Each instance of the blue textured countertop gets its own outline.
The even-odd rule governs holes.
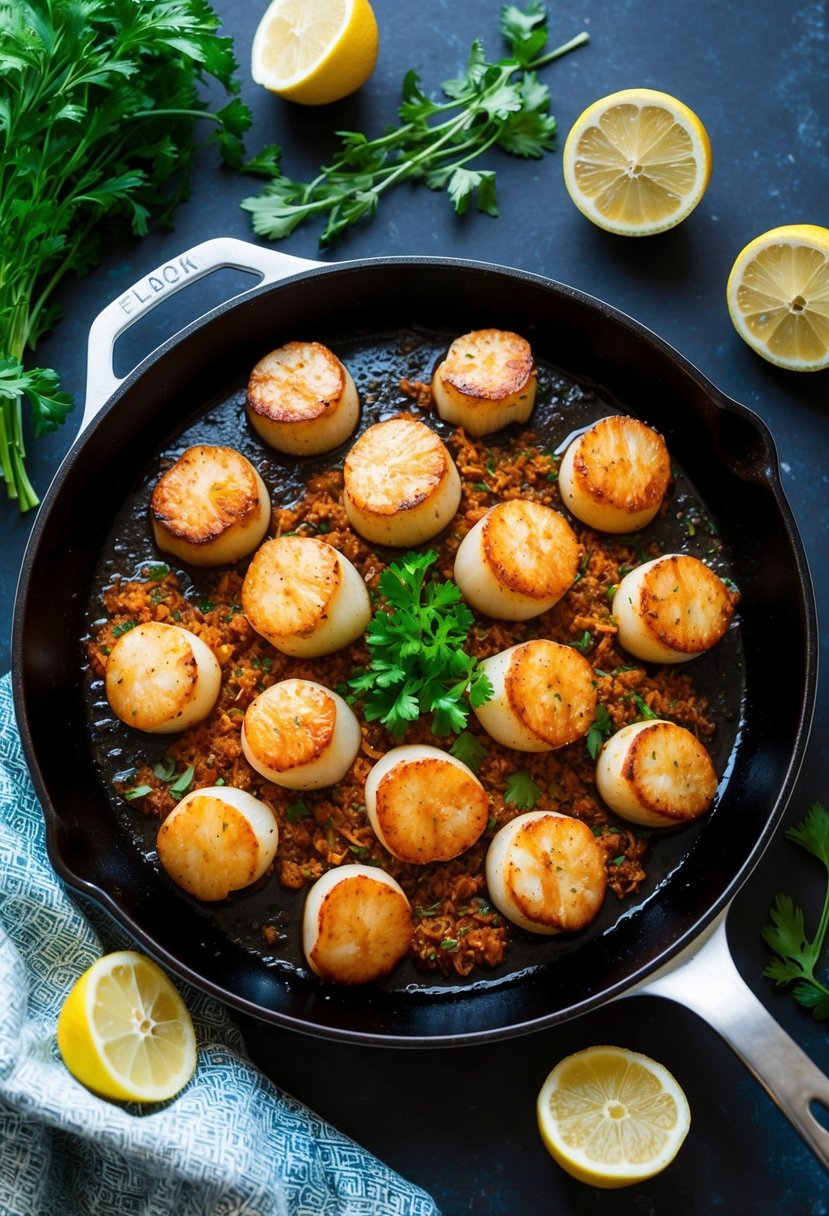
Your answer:
[[[279,247],[286,252],[327,261],[405,254],[453,255],[532,270],[605,300],[654,330],[729,395],[758,412],[775,435],[785,488],[804,540],[821,612],[829,594],[829,374],[797,375],[777,370],[754,355],[733,331],[725,306],[725,282],[735,256],[751,238],[781,223],[829,223],[829,34],[824,0],[653,5],[635,0],[613,4],[570,1],[550,6],[555,44],[587,29],[591,43],[545,70],[562,143],[571,124],[588,103],[619,88],[640,84],[673,93],[699,114],[711,137],[715,166],[707,194],[689,220],[668,234],[643,240],[615,238],[590,225],[570,203],[562,182],[560,152],[529,162],[493,154],[501,217],[455,217],[445,196],[405,187],[384,199],[374,220],[357,228],[332,252],[320,254],[314,225],[299,229]],[[775,1213],[822,1214],[829,1211],[829,1178],[762,1088],[712,1030],[688,1011],[662,999],[638,997],[605,1007],[551,1030],[478,1047],[415,1052],[332,1044],[245,1022],[243,1028],[257,1062],[281,1084],[434,1195],[447,1216],[579,1214]],[[641,1050],[670,1066],[687,1091],[694,1117],[690,1134],[673,1166],[649,1184],[617,1192],[594,1191],[563,1176],[542,1147],[535,1125],[534,1100],[546,1073],[565,1053],[601,1041]],[[358,96],[316,112],[288,106],[251,85],[247,66],[252,35],[263,5],[216,0],[240,59],[244,98],[256,111],[249,151],[273,141],[283,146],[285,171],[306,180],[332,154],[334,129],[380,130],[394,119],[404,70],[415,67],[428,93],[462,69],[474,36],[499,54],[498,4],[472,0],[425,0],[416,11],[393,0],[375,0],[382,44],[376,72]],[[87,332],[99,309],[147,272],[209,236],[254,237],[239,202],[258,186],[221,169],[203,154],[191,200],[178,211],[175,231],[107,249],[99,269],[82,281],[67,283],[60,298],[65,317],[37,351],[37,364],[59,369],[65,387],[83,399]],[[777,890],[791,890],[815,916],[822,876],[780,833],[738,896],[729,915],[729,934],[738,968],[764,1005],[825,1072],[829,1070],[828,1031],[761,976],[768,954],[758,934]],[[125,370],[183,323],[248,284],[222,271],[149,316],[119,344],[118,359]],[[829,699],[823,678],[809,747],[785,822],[800,820],[815,799],[829,803]],[[10,621],[16,577],[32,520],[3,499],[2,613]],[[76,433],[79,409],[59,433],[30,444],[30,472],[41,493]],[[0,670],[10,666],[8,628],[0,639]]]

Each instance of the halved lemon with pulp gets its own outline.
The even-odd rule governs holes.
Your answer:
[[[754,239],[739,254],[732,268],[727,285],[727,305],[735,329],[754,351],[772,363],[791,370],[815,371],[829,367],[829,229],[812,225],[799,224],[774,228]]]
[[[543,1141],[554,1159],[572,1176],[595,1187],[614,1188],[637,1183],[656,1175],[674,1159],[690,1127],[690,1110],[683,1089],[664,1066],[639,1053],[612,1046],[596,1046],[567,1056],[550,1072],[539,1093],[537,1103],[538,1124]]]
[[[593,223],[619,235],[645,236],[670,229],[686,218],[703,197],[710,178],[712,162],[710,142],[702,122],[686,105],[664,92],[643,88],[630,88],[609,95],[593,103],[579,116],[567,136],[563,153],[564,183],[573,202]]]
[[[251,66],[253,80],[285,99],[307,105],[322,105],[341,99],[361,87],[373,72],[377,59],[379,40],[376,18],[368,0],[272,0],[260,21],[253,39]]]
[[[57,1022],[57,1044],[67,1068],[82,1084],[105,1098],[143,1102],[162,1102],[172,1097],[182,1089],[195,1071],[197,1058],[195,1034],[189,1012],[169,978],[152,960],[134,951],[119,951],[102,956],[76,981],[63,1004]]]

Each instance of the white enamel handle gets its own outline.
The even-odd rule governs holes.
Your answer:
[[[829,1113],[829,1080],[774,1019],[742,979],[731,956],[725,931],[726,912],[722,912],[702,937],[664,968],[625,995],[654,995],[672,999],[695,1012],[717,1031],[755,1076],[825,1167],[829,1170],[829,1132],[818,1121],[813,1112],[813,1104],[820,1105]]]
[[[119,337],[142,317],[169,297],[216,270],[230,268],[259,273],[261,277],[256,287],[318,267],[321,263],[286,254],[234,238],[210,239],[174,257],[146,275],[103,309],[92,324],[89,337],[85,404],[80,430],[84,429],[124,379],[115,375],[113,364],[114,345]]]

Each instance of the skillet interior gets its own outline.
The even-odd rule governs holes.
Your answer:
[[[801,546],[779,487],[772,441],[754,415],[726,400],[660,341],[603,305],[533,276],[472,264],[415,259],[339,266],[258,291],[217,311],[156,353],[125,385],[71,453],[41,509],[25,561],[15,620],[15,689],[24,742],[47,819],[51,858],[64,879],[102,901],[151,952],[186,977],[255,1015],[312,1032],[377,1042],[438,1043],[509,1034],[571,1016],[623,989],[675,951],[728,900],[759,856],[783,811],[805,742],[814,691],[814,609]],[[606,411],[590,395],[591,386],[663,431],[673,455],[717,523],[743,598],[740,634],[742,654],[725,651],[707,666],[711,690],[727,682],[736,716],[726,749],[738,738],[716,812],[690,837],[683,833],[681,865],[667,852],[665,881],[644,904],[573,949],[514,956],[508,976],[457,988],[419,985],[413,973],[387,989],[327,992],[292,968],[269,965],[239,946],[220,919],[206,916],[156,875],[116,817],[89,744],[79,650],[88,595],[108,532],[130,486],[138,492],[160,451],[211,404],[237,398],[252,365],[265,351],[295,336],[317,337],[338,349],[372,335],[420,326],[435,335],[490,325],[514,329],[527,335],[538,358],[583,383],[594,417]],[[558,422],[558,439],[571,427]]]

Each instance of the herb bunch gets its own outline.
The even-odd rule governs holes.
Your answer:
[[[463,731],[468,719],[468,703],[477,708],[492,696],[492,687],[475,658],[462,649],[475,619],[463,600],[460,589],[452,580],[439,581],[426,575],[438,557],[432,549],[422,554],[410,552],[388,567],[378,579],[378,590],[389,607],[377,609],[365,633],[372,658],[367,669],[356,674],[348,683],[352,695],[364,698],[363,712],[367,720],[380,720],[397,740],[403,737],[408,724],[424,714],[432,713],[432,730],[437,737]]]
[[[381,195],[404,181],[425,183],[430,189],[447,191],[457,214],[465,214],[474,198],[478,210],[497,217],[496,172],[473,164],[494,146],[519,157],[538,158],[554,148],[557,121],[549,111],[549,88],[538,80],[537,70],[588,41],[584,32],[554,50],[545,51],[549,36],[546,9],[534,1],[523,11],[512,4],[502,7],[500,27],[510,55],[489,63],[480,39],[474,41],[464,74],[441,85],[446,100],[434,101],[423,92],[418,74],[413,69],[405,74],[398,116],[401,124],[372,139],[359,132],[340,131],[341,147],[334,159],[307,185],[290,179],[281,169],[281,148],[272,144],[245,165],[245,170],[269,179],[260,195],[243,200],[256,234],[274,240],[286,238],[298,225],[316,215],[325,219],[319,245],[330,246],[352,225],[375,214]]]
[[[829,1018],[829,987],[817,978],[816,971],[821,962],[829,923],[829,814],[820,803],[813,803],[804,821],[787,829],[784,835],[820,860],[827,870],[827,885],[822,912],[814,935],[811,939],[807,936],[804,913],[787,894],[778,894],[770,911],[772,923],[761,931],[763,939],[776,955],[762,973],[782,988],[793,983],[792,996],[799,1005],[811,1010],[815,1019]]]
[[[35,438],[59,427],[72,407],[70,395],[59,390],[57,373],[45,368],[24,369],[23,356],[58,319],[52,295],[67,272],[82,274],[98,262],[104,220],[124,219],[138,237],[147,233],[151,218],[166,226],[176,205],[188,196],[190,171],[199,146],[194,134],[198,121],[208,118],[212,130],[205,142],[218,142],[222,159],[239,168],[245,156],[241,135],[250,126],[251,114],[240,98],[231,39],[216,36],[219,22],[206,0],[0,0],[0,462],[8,493],[26,511],[39,502],[26,471],[22,403],[28,401]],[[230,100],[214,112],[200,96],[200,88],[211,79],[221,84]]]

